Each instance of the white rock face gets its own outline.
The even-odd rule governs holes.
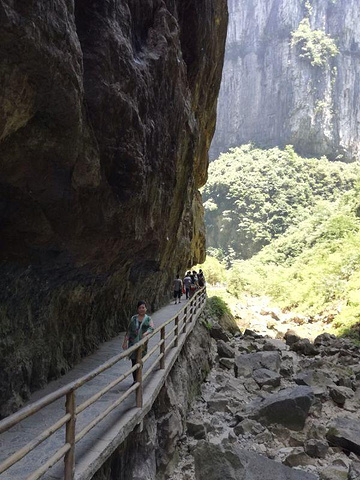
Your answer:
[[[359,155],[360,121],[359,101],[360,69],[360,12],[358,0],[321,0],[305,2],[301,0],[228,0],[229,10],[229,22],[225,62],[218,106],[217,127],[211,150],[211,159],[230,148],[251,141],[260,146],[269,147],[293,144],[297,152],[306,156],[316,156],[327,155],[331,160],[341,156],[346,159],[353,159]],[[324,30],[335,41],[340,54],[328,58],[322,67],[313,66],[308,58],[301,58],[300,46],[291,47],[291,33],[297,29],[301,21],[308,16],[312,30]]]

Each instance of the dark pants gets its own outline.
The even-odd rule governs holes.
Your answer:
[[[190,289],[189,287],[185,287],[186,299],[188,299],[190,295]]]
[[[136,380],[137,370],[132,373],[134,382],[136,382]],[[132,366],[133,366],[137,363],[136,360],[137,359],[131,359]]]
[[[177,290],[179,291],[174,291],[174,296],[175,300],[178,299],[180,300],[181,298],[182,293],[181,290]]]

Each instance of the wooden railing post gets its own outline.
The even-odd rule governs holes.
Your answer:
[[[71,417],[66,424],[65,442],[70,444],[71,446],[70,450],[65,454],[64,461],[65,464],[64,477],[65,480],[73,480],[75,472],[75,435],[76,413],[76,404],[75,391],[73,390],[66,394],[66,402],[65,406],[66,410],[66,413],[71,415]]]
[[[161,339],[163,342],[160,346],[160,354],[163,354],[162,358],[160,360],[160,369],[165,369],[165,327],[162,327],[161,330]]]
[[[186,332],[187,314],[187,306],[184,310],[184,318],[183,316],[184,327],[183,331],[184,333]]]
[[[176,347],[178,346],[179,330],[179,316],[176,316],[175,321],[175,334],[176,338],[174,344],[175,348]]]
[[[136,371],[136,380],[139,384],[136,391],[136,405],[138,408],[142,408],[143,404],[143,398],[142,371],[143,367],[142,360],[142,353],[143,347],[141,346],[137,349],[136,358],[136,363],[139,364],[139,368]]]

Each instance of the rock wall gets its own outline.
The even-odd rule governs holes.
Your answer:
[[[173,470],[177,462],[178,444],[186,429],[186,417],[190,406],[195,397],[200,391],[201,384],[211,369],[211,342],[209,331],[202,325],[198,323],[186,343],[152,409],[144,419],[142,431],[134,431],[127,439],[114,453],[94,476],[92,480],[150,480],[166,478]]]
[[[174,273],[204,259],[205,241],[201,200],[198,190],[207,178],[208,150],[215,126],[216,102],[221,76],[227,21],[226,0],[124,0],[57,0],[45,3],[39,0],[11,2],[0,0],[0,153],[2,161],[0,185],[0,415],[5,415],[18,408],[33,390],[63,373],[100,343],[124,328],[136,301],[143,297],[153,309],[166,299]]]
[[[305,156],[316,156],[327,155],[330,159],[341,158],[352,160],[359,156],[360,121],[359,96],[360,66],[359,62],[360,48],[360,13],[357,0],[269,0],[265,2],[260,0],[229,0],[229,25],[222,84],[219,99],[217,127],[211,150],[211,158],[216,158],[220,152],[251,141],[262,147],[284,146],[292,143],[298,153]],[[320,48],[324,54],[321,62],[317,62],[303,50],[304,41],[291,46],[292,32],[296,31],[303,19],[308,19],[311,31],[323,30],[337,45],[339,53],[333,56],[326,54],[325,41]]]

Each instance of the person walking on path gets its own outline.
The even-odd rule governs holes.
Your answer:
[[[190,290],[190,298],[193,296],[198,287],[198,281],[197,272],[194,270],[193,270],[190,276],[191,281]]]
[[[177,302],[181,303],[181,298],[183,285],[182,281],[179,277],[179,274],[177,274],[176,278],[174,281],[173,285],[175,304],[179,303]]]
[[[131,317],[130,323],[123,342],[122,347],[125,351],[128,347],[129,348],[154,331],[154,325],[152,320],[150,316],[146,314],[147,309],[145,301],[139,301],[137,305],[137,314]],[[135,351],[128,357],[131,361],[133,367],[136,363],[137,352]],[[147,347],[145,344],[143,347],[142,356],[144,356],[147,352]],[[136,375],[137,371],[133,371],[133,377],[135,383],[136,381]]]
[[[199,287],[203,287],[205,284],[205,279],[202,269],[200,269],[198,275],[198,281]]]
[[[190,291],[191,279],[190,275],[191,273],[189,270],[186,274],[185,278],[184,276],[183,284],[185,289],[186,298],[187,300],[190,296]]]

